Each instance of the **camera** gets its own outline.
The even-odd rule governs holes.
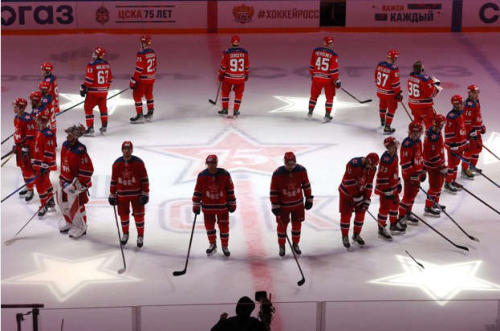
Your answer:
[[[275,308],[273,307],[271,299],[272,295],[267,296],[267,291],[257,291],[255,294],[255,299],[260,305],[260,309],[258,315],[261,322],[265,324],[266,330],[271,330],[271,324],[274,312],[275,312]]]

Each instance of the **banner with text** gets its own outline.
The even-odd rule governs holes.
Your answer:
[[[480,1],[482,0],[465,0],[463,3],[463,10],[462,27],[491,27],[500,28],[500,0]]]

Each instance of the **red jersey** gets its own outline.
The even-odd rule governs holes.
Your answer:
[[[17,146],[21,147],[28,147],[31,151],[34,146],[35,139],[36,135],[35,121],[32,115],[28,113],[25,113],[21,116],[16,115],[14,119],[15,132],[13,138],[14,138],[14,142]]]
[[[386,192],[390,192],[397,195],[397,186],[400,182],[399,177],[399,162],[397,154],[391,156],[387,151],[382,154],[377,174],[376,184],[375,191],[376,194],[382,195]]]
[[[49,169],[54,171],[57,170],[56,157],[56,138],[54,132],[50,128],[46,128],[42,130],[38,130],[35,140],[34,148],[34,152],[31,159],[32,166],[34,170],[39,171],[43,164],[47,165]]]
[[[377,96],[393,95],[397,95],[401,92],[400,83],[400,74],[398,66],[392,63],[385,61],[381,61],[377,66],[375,72],[375,83],[377,87]]]
[[[273,209],[278,208],[294,208],[299,207],[304,208],[304,203],[303,199],[305,194],[306,199],[310,199],[312,196],[311,186],[308,177],[306,168],[298,164],[297,163],[292,171],[288,171],[285,166],[281,166],[274,171],[271,182],[270,191],[270,198]]]
[[[103,94],[107,94],[109,88],[112,81],[112,75],[110,66],[108,62],[99,58],[94,61],[88,64],[87,63],[85,79],[83,85],[87,86],[87,93]]]
[[[314,49],[311,58],[310,62],[309,71],[313,79],[326,80],[331,80],[334,82],[339,79],[338,60],[338,56],[332,49],[324,47],[319,47]]]
[[[443,138],[440,131],[438,132],[433,131],[432,128],[428,128],[424,141],[423,149],[424,165],[426,169],[441,169],[445,163],[444,148],[444,143]]]
[[[63,144],[61,151],[61,170],[59,178],[63,187],[65,183],[72,183],[73,179],[78,177],[78,181],[84,186],[91,187],[91,177],[94,171],[92,161],[87,153],[86,148],[82,143],[78,142],[72,147],[67,140]]]
[[[36,118],[39,114],[43,114],[48,117],[51,121],[52,123],[52,115],[54,111],[54,104],[52,95],[48,94],[43,96],[42,95],[39,106],[34,109],[33,112],[33,116]]]
[[[463,113],[463,111],[452,109],[447,115],[445,130],[445,145],[449,148],[457,147],[462,150],[467,144],[468,142],[466,134],[467,134]]]
[[[412,72],[408,79],[408,101],[409,105],[416,106],[423,106],[427,107],[433,105],[433,99],[440,91],[434,86],[434,82],[430,76],[422,74],[417,74]]]
[[[363,157],[358,157],[352,159],[347,163],[345,172],[340,186],[339,187],[339,191],[351,197],[357,197],[361,195],[366,199],[370,199],[372,193],[373,187],[373,179],[375,175],[376,171],[376,167],[370,169],[363,167]]]
[[[249,59],[247,50],[239,47],[230,47],[223,52],[222,58],[219,71],[219,76],[223,75],[225,81],[232,83],[240,83],[244,82],[246,78],[249,74]]]
[[[48,94],[52,96],[53,102],[54,111],[59,114],[59,105],[58,90],[58,86],[57,84],[55,75],[51,74],[49,75],[44,77],[43,80],[47,82],[51,85],[49,85]]]
[[[229,172],[222,168],[218,168],[215,174],[210,173],[207,169],[199,173],[192,199],[194,207],[201,205],[204,213],[227,211],[229,205],[236,207],[236,200],[234,192],[234,186]]]
[[[156,54],[154,50],[150,48],[147,48],[142,50],[137,53],[135,70],[133,78],[138,82],[143,82],[154,83],[155,79],[155,75],[157,70],[157,58]]]
[[[422,173],[424,162],[422,148],[422,143],[420,139],[413,140],[406,136],[401,145],[400,154],[401,161],[400,162],[402,170],[402,175],[404,179],[409,179],[413,175]]]
[[[118,158],[113,164],[112,169],[112,174],[110,190],[111,195],[114,196],[128,198],[136,198],[142,195],[149,195],[149,184],[147,172],[143,161],[139,158],[132,155],[130,160],[126,160],[122,157]]]
[[[465,126],[467,134],[469,134],[475,131],[479,135],[481,132],[481,128],[483,124],[482,119],[479,100],[474,101],[470,98],[467,98],[464,105],[464,114],[463,114]]]

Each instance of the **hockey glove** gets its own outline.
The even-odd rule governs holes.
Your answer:
[[[338,78],[335,82],[335,87],[338,88],[336,89],[341,88],[341,80],[339,79]]]
[[[354,205],[355,203],[355,208],[357,208],[361,207],[362,203],[363,203],[364,197],[360,195],[360,196],[353,197]]]
[[[149,200],[149,196],[147,195],[140,195],[139,197],[139,201],[141,205],[145,205],[147,204]]]
[[[272,213],[276,216],[278,216],[276,217],[280,216],[280,209],[279,207],[277,208],[272,208]]]
[[[46,163],[42,163],[40,169],[40,175],[43,176],[48,173],[49,169],[48,165]]]
[[[245,74],[245,81],[248,81],[249,75],[247,74]]]
[[[108,201],[110,205],[115,206],[116,206],[118,202],[116,197],[110,195],[108,198]]]
[[[440,80],[434,77],[432,77],[433,83],[435,86],[440,86],[440,82],[441,84]]]
[[[422,171],[420,175],[420,182],[425,182],[425,181],[427,177],[426,176],[426,172],[424,171]]]
[[[483,124],[480,129],[480,133],[483,134],[487,133],[486,132],[486,128]]]
[[[310,210],[313,206],[313,202],[312,197],[307,199],[306,200],[305,204],[304,206],[306,210]]]
[[[387,191],[383,193],[385,194],[384,195],[386,199],[393,200],[395,199],[395,196],[393,192],[391,191]]]
[[[82,84],[80,88],[80,95],[83,97],[85,97],[87,93],[87,88],[86,86]]]
[[[22,159],[25,160],[29,160],[30,156],[29,152],[29,148],[25,146],[21,148],[22,155]]]
[[[135,90],[137,86],[137,84],[136,80],[132,77],[131,76],[129,85],[132,90]]]
[[[400,102],[403,100],[403,97],[401,92],[399,92],[396,96],[396,100]]]
[[[370,206],[371,200],[369,199],[365,199],[362,203],[360,208],[361,208],[362,211],[364,211],[368,210],[369,206]]]
[[[233,213],[236,209],[236,205],[228,205],[228,209],[230,213]]]
[[[200,213],[200,206],[193,206],[192,210],[194,214],[199,215]]]
[[[459,146],[454,146],[449,148],[451,149],[449,150],[456,152],[458,152],[459,148]]]

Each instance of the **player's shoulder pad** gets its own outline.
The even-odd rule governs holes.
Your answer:
[[[397,64],[393,63],[391,64],[389,64],[390,69],[393,70],[399,70],[399,68]]]
[[[86,146],[80,142],[76,142],[78,143],[73,147],[73,152],[76,154],[85,154],[86,152]]]
[[[115,160],[113,164],[121,163],[125,161],[123,157],[124,156],[121,156],[119,157]]]
[[[426,133],[427,133],[427,139],[432,142],[439,140],[440,136],[440,132],[435,132],[431,129],[433,128],[429,128]]]
[[[381,163],[387,164],[391,164],[393,161],[394,157],[389,155],[389,154],[386,150],[382,155],[381,159]]]
[[[417,76],[423,81],[426,82],[433,80],[432,79],[429,75],[425,74],[421,74]]]
[[[447,115],[447,119],[454,120],[458,117],[460,113],[453,109],[453,110],[450,111]]]
[[[416,143],[417,141],[418,140],[413,140],[409,137],[407,137],[403,140],[402,145],[402,147],[406,147],[406,148],[410,147]]]
[[[198,177],[203,176],[209,176],[210,174],[208,170],[209,169],[205,169],[199,173],[198,176]]]
[[[281,166],[279,167],[274,171],[273,176],[276,175],[283,175],[287,173],[287,171],[285,167],[286,166]]]
[[[131,162],[138,162],[143,163],[143,160],[140,158],[134,155],[132,155],[131,158]]]
[[[362,158],[360,157],[355,157],[357,158],[353,158],[349,161],[349,165],[353,166],[354,167],[361,167],[363,165]]]
[[[299,164],[296,164],[296,165],[292,172],[305,172],[306,170],[307,169],[303,166]]]
[[[55,135],[53,131],[49,128],[47,128],[49,127],[45,128],[41,131],[44,136],[49,137],[54,137]]]
[[[33,116],[31,114],[27,113],[25,113],[21,118],[23,121],[28,122],[33,120]]]
[[[226,169],[222,168],[217,168],[216,176],[217,175],[230,176],[230,174]]]
[[[51,83],[54,79],[55,81],[55,76],[52,74],[44,77],[44,81]]]
[[[472,108],[475,107],[476,103],[475,101],[470,98],[467,98],[465,102],[465,105],[464,106],[468,108]]]

